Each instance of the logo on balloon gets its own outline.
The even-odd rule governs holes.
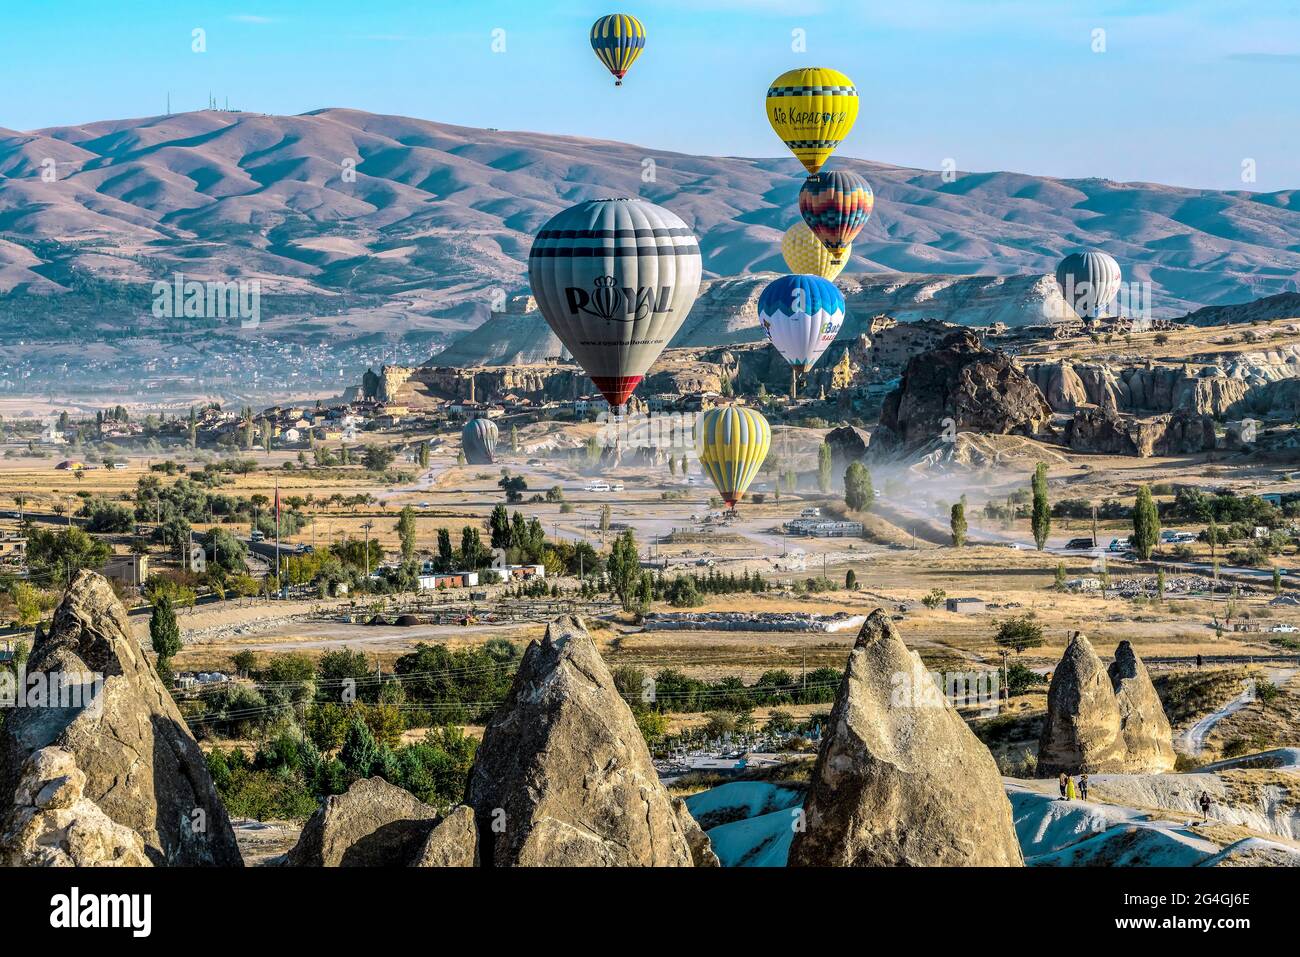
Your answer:
[[[612,275],[595,278],[591,292],[575,287],[566,287],[565,294],[570,314],[583,313],[609,321],[633,322],[643,319],[653,312],[667,312],[672,300],[672,286],[660,288],[657,303],[654,287],[620,288]]]

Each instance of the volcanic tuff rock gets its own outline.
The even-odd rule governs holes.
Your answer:
[[[1144,664],[1134,651],[1130,642],[1124,639],[1117,647],[1114,659],[1108,669],[1108,675],[1116,696],[1121,718],[1121,732],[1127,748],[1126,766],[1131,770],[1166,771],[1174,769],[1176,758],[1172,744],[1172,732],[1163,708]]]
[[[1113,412],[1092,407],[1078,409],[1064,428],[1064,442],[1071,450],[1088,453],[1115,454],[1143,457],[1190,454],[1214,449],[1217,442],[1213,417],[1180,410],[1172,414],[1140,419],[1125,417]]]
[[[1053,674],[1048,693],[1047,715],[1039,742],[1038,769],[1046,773],[1160,772],[1172,768],[1174,759],[1169,724],[1145,668],[1127,641],[1121,644],[1107,672],[1087,639],[1078,633],[1072,639]]]
[[[488,724],[471,773],[467,799],[478,815],[481,859],[487,866],[692,866],[691,844],[670,798],[658,778],[642,735],[581,620],[567,615],[549,624],[544,640],[532,642],[525,652],[508,697]]]
[[[12,809],[25,762],[38,750],[54,747],[66,750],[85,779],[83,795],[113,821],[139,834],[149,860],[156,865],[211,865],[240,866],[242,862],[226,812],[215,791],[204,758],[173,701],[132,634],[126,614],[105,578],[86,570],[79,573],[55,612],[49,630],[38,633],[26,669],[29,680],[39,674],[54,682],[61,675],[86,689],[90,674],[104,677],[99,697],[63,698],[69,707],[20,707],[9,711],[0,742],[0,815]]]
[[[1254,386],[1265,381],[1262,375],[1251,374],[1241,362],[1238,368],[1226,370],[1213,367],[1195,371],[1190,367],[1148,364],[1116,367],[1108,363],[1074,363],[1064,360],[1056,362],[1027,364],[1024,371],[1041,389],[1054,412],[1074,413],[1087,404],[1116,412],[1139,413],[1185,412],[1219,417],[1240,406]]]
[[[465,805],[459,805],[450,811],[431,831],[413,861],[413,867],[479,867],[477,826],[473,809]]]
[[[855,427],[846,425],[833,429],[826,434],[824,442],[830,446],[832,458],[832,469],[834,474],[842,475],[848,464],[861,461],[866,457],[871,439],[870,433]]]
[[[1047,714],[1039,742],[1038,769],[1045,773],[1094,773],[1124,770],[1126,747],[1121,731],[1122,716],[1107,672],[1088,640],[1076,632],[1054,671],[1049,688]]]
[[[795,833],[788,862],[792,866],[1021,866],[1023,862],[1008,801],[994,759],[945,698],[916,653],[908,650],[884,611],[877,609],[868,617],[852,650],[804,805],[804,829]]]
[[[329,796],[306,823],[296,846],[287,855],[286,864],[290,866],[407,866],[422,859],[426,843],[439,821],[438,810],[420,801],[409,792],[376,777],[356,781],[345,794]]]
[[[986,433],[1034,435],[1048,427],[1052,412],[1038,387],[1003,352],[986,349],[972,333],[963,329],[943,339],[938,347],[909,360],[898,387],[885,398],[881,414],[881,434],[888,441],[886,452],[899,444],[905,450],[913,450],[942,435],[963,431]],[[879,445],[881,436],[873,435],[873,445]]]
[[[77,767],[74,753],[58,747],[47,747],[33,752],[22,767],[11,810],[0,826],[0,866],[120,866],[147,867],[152,865],[139,834],[129,828],[114,822],[93,802],[83,796],[87,776]]]

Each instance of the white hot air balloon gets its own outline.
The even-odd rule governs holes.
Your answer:
[[[1084,250],[1067,255],[1056,268],[1056,280],[1068,305],[1083,319],[1100,316],[1119,291],[1122,278],[1120,266],[1112,256],[1099,250]]]
[[[622,406],[684,321],[698,293],[702,269],[698,240],[682,220],[670,211],[642,199],[604,199],[585,202],[564,210],[545,224],[535,238],[529,257],[529,278],[534,296],[548,324],[613,407]]]

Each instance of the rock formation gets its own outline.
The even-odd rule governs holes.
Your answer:
[[[1048,429],[1052,412],[1039,388],[1003,352],[986,349],[972,333],[963,329],[944,338],[938,347],[909,360],[898,387],[884,399],[878,433],[873,434],[873,451],[885,441],[883,451],[911,451],[951,432],[972,431],[981,433],[1034,435]]]
[[[720,861],[713,849],[709,838],[691,814],[684,800],[680,798],[674,798],[672,804],[675,813],[686,837],[694,867],[721,867]]]
[[[33,752],[23,765],[14,795],[13,807],[0,826],[0,866],[28,867],[37,866],[115,866],[148,867],[151,863],[140,835],[128,827],[115,823],[94,803],[83,796],[87,776],[77,767],[74,753],[58,747],[47,747]]]
[[[1147,419],[1125,418],[1116,413],[1092,407],[1078,409],[1064,428],[1064,443],[1074,451],[1101,454],[1115,454],[1143,457],[1190,454],[1214,449],[1217,442],[1213,419],[1209,416],[1180,411]]]
[[[831,449],[833,474],[842,476],[848,464],[862,461],[866,456],[870,442],[870,434],[853,426],[846,425],[833,429],[827,433],[824,440]]]
[[[1123,770],[1126,756],[1119,706],[1106,670],[1086,637],[1076,632],[1053,673],[1048,692],[1048,709],[1039,744],[1038,769],[1045,773],[1094,773]]]
[[[412,865],[422,856],[424,847],[440,817],[436,809],[420,801],[408,791],[375,777],[356,781],[345,794],[329,796],[306,823],[296,846],[287,855],[286,864],[290,866],[364,867]]]
[[[1117,648],[1114,659],[1108,669],[1108,675],[1116,696],[1121,718],[1121,731],[1127,750],[1126,767],[1131,770],[1168,771],[1174,769],[1176,758],[1172,743],[1172,731],[1145,665],[1135,653],[1130,642],[1124,639]]]
[[[473,809],[463,804],[451,810],[429,833],[427,838],[414,859],[413,866],[422,867],[479,867],[477,826]]]
[[[481,861],[487,866],[692,866],[691,845],[667,793],[660,782],[630,709],[621,696],[583,623],[567,615],[550,624],[543,640],[529,644],[507,699],[488,723],[471,774],[467,800],[477,811]]]
[[[1042,773],[1146,773],[1170,770],[1174,763],[1171,730],[1146,669],[1127,641],[1121,643],[1111,666],[1107,671],[1086,638],[1076,633],[1052,676],[1048,694],[1047,715],[1039,742],[1038,767]]]
[[[49,704],[10,709],[0,739],[0,818],[24,806],[23,770],[35,752],[55,747],[68,753],[86,802],[97,806],[111,821],[140,835],[147,858],[155,865],[242,865],[227,814],[217,795],[203,757],[176,706],[132,634],[126,614],[104,577],[84,570],[78,574],[55,613],[48,631],[38,633],[26,667],[27,683],[49,688]]]
[[[804,805],[804,829],[795,833],[789,856],[790,866],[1021,866],[1023,861],[1013,826],[1011,811],[994,759],[942,694],[918,656],[905,646],[888,617],[879,608],[869,616],[850,655]]]

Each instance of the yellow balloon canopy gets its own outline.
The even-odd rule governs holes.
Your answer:
[[[814,234],[806,223],[800,220],[787,229],[781,240],[781,250],[786,263],[792,273],[814,275],[832,282],[841,273],[852,254],[852,243],[848,244],[843,251],[841,261],[837,263],[831,253]]]
[[[755,410],[731,404],[707,410],[697,419],[695,435],[696,448],[702,468],[710,478],[729,508],[734,508],[757,474],[768,453],[771,442],[771,430],[765,418]]]
[[[859,105],[857,92],[850,78],[836,70],[816,66],[788,71],[773,81],[767,93],[766,112],[772,127],[810,174],[817,173],[829,157],[852,129],[857,117]]]

